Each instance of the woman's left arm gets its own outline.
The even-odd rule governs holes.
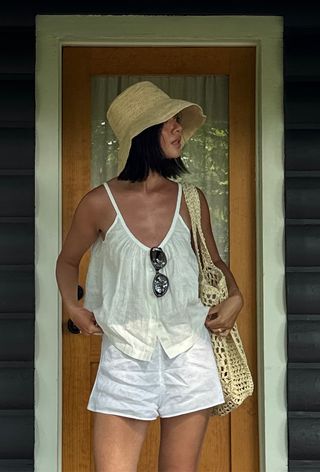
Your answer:
[[[212,260],[217,267],[221,269],[225,276],[228,289],[229,296],[226,300],[215,306],[210,308],[207,316],[206,323],[207,328],[217,334],[228,335],[235,322],[237,317],[243,306],[244,302],[242,294],[230,269],[221,258],[216,245],[212,230],[209,207],[204,193],[197,187],[199,193],[201,208],[201,225],[207,246],[209,252]]]

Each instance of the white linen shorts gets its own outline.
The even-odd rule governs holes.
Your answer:
[[[158,339],[157,344],[150,361],[138,360],[127,355],[111,344],[105,333],[102,341],[100,362],[97,374],[87,407],[90,411],[127,417],[144,420],[154,420],[159,416],[163,418],[184,414],[211,407],[224,402],[223,394],[218,374],[209,331],[204,325],[204,330],[193,346],[186,351],[170,359],[166,354]]]

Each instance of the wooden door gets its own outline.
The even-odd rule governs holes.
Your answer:
[[[244,295],[245,305],[240,315],[238,324],[256,385],[257,385],[256,308],[255,201],[255,47],[219,47],[215,48],[193,47],[135,47],[64,47],[63,54],[63,234],[63,239],[69,227],[74,210],[83,195],[90,189],[91,113],[91,77],[95,75],[122,74],[136,75],[167,74],[209,75],[224,74],[229,75],[229,123],[230,129],[229,152],[229,202],[230,266]],[[101,338],[73,335],[67,329],[68,314],[63,308],[63,472],[86,472],[94,470],[90,444],[91,439],[92,415],[86,408],[99,360]],[[254,395],[237,410],[225,417],[211,417],[202,453],[200,472],[258,472],[258,427],[256,389]],[[144,444],[139,465],[139,472],[156,472],[159,441],[159,418],[150,423],[147,438]],[[81,263],[79,285],[84,286],[89,255],[85,255]]]

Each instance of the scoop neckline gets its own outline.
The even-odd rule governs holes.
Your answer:
[[[154,246],[150,247],[146,245],[135,236],[131,231],[127,225],[121,213],[111,190],[107,182],[104,182],[104,186],[109,196],[117,215],[121,222],[126,232],[131,239],[139,246],[146,251],[150,251]],[[176,223],[178,216],[179,216],[181,203],[182,187],[180,182],[176,182],[178,187],[175,210],[171,223],[169,228],[162,241],[158,245],[157,247],[163,247],[167,243],[170,238]]]

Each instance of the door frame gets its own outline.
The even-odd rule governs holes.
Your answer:
[[[283,202],[284,184],[283,66],[282,61],[283,30],[282,17],[266,16],[136,16],[38,15],[36,19],[36,154],[35,177],[36,207],[36,236],[35,259],[36,283],[35,387],[35,471],[61,472],[61,459],[62,401],[61,388],[62,368],[61,301],[56,283],[54,269],[57,256],[61,248],[62,197],[61,192],[61,116],[62,112],[61,89],[61,48],[66,45],[104,46],[242,46],[255,45],[257,50],[256,73],[256,186],[257,322],[258,390],[259,414],[260,472],[287,471],[287,456],[286,353],[286,324],[284,239],[285,210]]]

